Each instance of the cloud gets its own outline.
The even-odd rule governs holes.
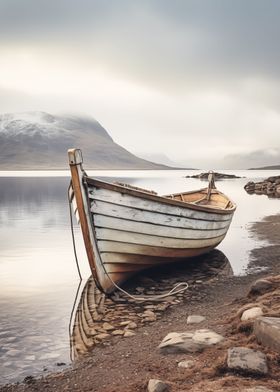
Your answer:
[[[263,150],[258,150],[246,153],[240,154],[235,154],[229,155],[225,157],[224,162],[225,166],[231,168],[253,168],[267,166],[279,165],[280,159],[280,148],[273,148],[269,149]]]
[[[280,77],[280,53],[278,49],[280,1],[274,0],[237,0],[233,2],[229,0],[157,0],[153,1],[73,0],[43,1],[33,0],[1,0],[0,5],[0,85],[6,92],[0,96],[1,111],[43,110],[50,111],[84,112],[92,115],[106,127],[115,140],[136,153],[145,149],[149,153],[166,153],[173,160],[184,160],[188,165],[200,167],[197,156],[208,165],[218,161],[223,164],[223,157],[234,154],[240,157],[255,150],[275,148],[279,146],[278,135],[280,124]]]

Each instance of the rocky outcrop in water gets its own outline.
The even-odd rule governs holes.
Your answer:
[[[233,179],[242,178],[233,174],[227,174],[215,172],[213,172],[215,179],[216,180],[229,179]],[[202,173],[190,176],[186,176],[186,178],[195,178],[203,180],[208,180],[209,172],[202,172]]]
[[[251,181],[246,184],[244,188],[245,189],[247,193],[252,194],[267,195],[269,197],[280,197],[280,176],[272,176],[260,182],[255,182]]]

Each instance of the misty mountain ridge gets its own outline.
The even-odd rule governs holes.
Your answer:
[[[280,165],[273,165],[271,166],[266,166],[254,168],[250,168],[249,170],[280,170]]]
[[[54,115],[44,112],[28,112],[24,113],[9,113],[0,115],[0,169],[5,170],[68,169],[67,149],[76,147],[82,150],[86,168],[89,169],[170,169],[170,167],[145,160],[134,155],[113,141],[113,140],[106,130],[93,118],[85,116],[63,115]]]

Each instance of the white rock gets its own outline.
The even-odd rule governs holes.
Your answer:
[[[150,379],[148,383],[147,391],[150,392],[165,392],[169,391],[169,386],[165,383],[160,380],[154,379]]]
[[[224,340],[224,338],[222,335],[218,334],[213,331],[206,329],[196,330],[192,338],[194,342],[202,344],[207,346],[216,344]]]
[[[206,329],[201,329],[194,332],[175,333],[177,332],[170,333],[164,338],[158,347],[162,353],[175,353],[182,352],[186,353],[202,351],[207,346],[216,344],[220,342],[224,339],[223,336],[216,333],[210,330]]]
[[[190,360],[183,360],[185,361],[181,361],[178,363],[178,367],[185,368],[192,368],[194,365],[194,361]]]
[[[241,317],[241,321],[245,321],[247,320],[254,319],[263,315],[263,311],[262,310],[260,307],[255,307],[248,309],[244,311]]]
[[[187,320],[187,324],[196,324],[200,323],[205,320],[205,317],[204,316],[196,315],[192,315],[188,316]]]
[[[27,360],[34,361],[36,357],[34,356],[36,355],[26,355],[25,358]]]

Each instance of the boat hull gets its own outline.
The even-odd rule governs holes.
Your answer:
[[[88,185],[89,206],[96,244],[96,248],[98,281],[105,292],[111,292],[115,289],[115,285],[120,285],[132,275],[144,269],[172,262],[183,261],[191,257],[197,256],[212,250],[222,241],[226,234],[232,219],[232,213],[222,215],[218,213],[194,210],[181,206],[166,204],[147,198],[143,194],[139,197],[131,194],[121,193],[114,189],[105,189],[100,186]]]

